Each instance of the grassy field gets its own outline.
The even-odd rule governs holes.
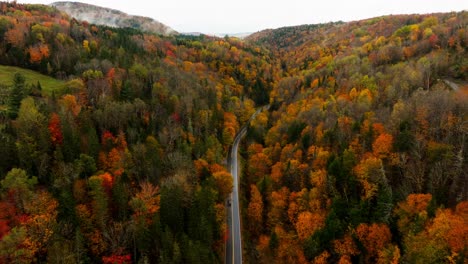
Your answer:
[[[12,84],[13,77],[16,72],[18,72],[24,75],[26,80],[26,84],[37,84],[38,80],[40,82],[43,92],[50,95],[53,91],[59,90],[65,86],[65,82],[61,81],[34,71],[16,67],[0,65],[0,83],[10,85]]]

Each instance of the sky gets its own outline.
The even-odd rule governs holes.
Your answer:
[[[230,0],[130,0],[74,0],[81,2],[112,8],[130,14],[150,17],[163,23],[179,32],[201,32],[206,34],[225,33],[235,33],[256,32],[264,29],[306,24],[324,23],[334,21],[351,21],[391,14],[404,14],[444,12],[468,10],[468,0],[462,0],[333,0]],[[48,4],[54,2],[49,0],[20,0],[19,3],[35,3]]]

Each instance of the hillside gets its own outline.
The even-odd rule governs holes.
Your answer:
[[[281,69],[279,78],[270,94],[271,113],[253,127],[250,133],[252,142],[247,147],[245,173],[242,189],[247,200],[244,213],[249,246],[249,261],[253,263],[416,263],[443,263],[451,254],[461,263],[466,262],[468,234],[466,211],[468,195],[468,150],[467,146],[468,88],[452,88],[447,79],[467,85],[468,76],[468,12],[461,13],[386,16],[361,21],[292,27],[264,31],[249,36],[247,41],[271,50]]]
[[[65,82],[65,88],[60,93],[42,94],[24,88],[23,78],[17,78],[1,89],[2,103],[0,112],[0,263],[24,262],[59,263],[66,259],[67,263],[117,263],[162,260],[167,263],[219,263],[223,259],[225,226],[225,200],[232,185],[232,178],[222,164],[237,132],[255,110],[255,104],[267,101],[276,70],[271,68],[269,53],[241,42],[237,39],[146,34],[136,29],[98,26],[76,20],[48,6],[0,2],[0,63],[47,74]],[[20,71],[27,77],[29,71]]]
[[[51,6],[0,2],[0,63],[10,79],[14,68],[21,72],[0,88],[0,263],[223,263],[228,232],[226,216],[234,180],[226,168],[226,157],[239,130],[259,106],[270,105],[253,120],[240,146],[240,188],[243,259],[247,263],[465,263],[468,255],[468,127],[468,27],[467,12],[415,15],[396,15],[351,22],[289,27],[254,34],[247,39],[176,35],[167,36],[142,32],[136,29],[95,25],[75,19]],[[65,85],[58,93],[40,93],[33,89],[24,89],[27,79],[45,80],[44,74]]]
[[[9,66],[0,65],[0,85],[6,85],[8,86],[13,84],[13,78],[16,73],[22,74],[25,78],[25,83],[28,85],[36,85],[39,83],[44,91],[49,95],[51,95],[53,91],[57,92],[61,92],[65,86],[65,82],[56,79],[49,76],[44,75],[37,72],[21,68]]]
[[[53,2],[51,5],[77,19],[82,21],[86,21],[93,24],[103,25],[111,27],[127,27],[137,29],[142,31],[165,35],[177,34],[177,32],[171,28],[153,19],[146,17],[136,16],[130,15],[120,11],[88,4],[77,2]]]
[[[319,30],[325,31],[327,30],[332,31],[337,26],[344,24],[343,22],[336,22],[337,23],[303,25],[297,26],[284,27],[276,29],[268,29],[248,35],[245,40],[249,41],[254,42],[261,45],[265,45],[272,49],[293,49],[298,47],[299,45],[304,44],[317,38],[316,32],[321,31]]]

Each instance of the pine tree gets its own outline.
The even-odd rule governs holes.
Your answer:
[[[20,73],[15,73],[14,77],[13,78],[13,85],[10,96],[9,105],[9,114],[10,118],[14,119],[18,116],[18,112],[21,104],[21,101],[24,97],[25,81],[25,77]]]
[[[125,81],[124,85],[123,85],[121,90],[120,93],[120,99],[123,101],[129,101],[131,98],[131,83],[129,81]]]

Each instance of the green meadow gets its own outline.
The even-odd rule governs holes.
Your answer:
[[[54,91],[60,90],[65,86],[65,82],[42,74],[34,71],[17,67],[0,65],[0,84],[12,85],[13,79],[14,74],[18,72],[24,75],[27,84],[35,84],[40,83],[43,91],[47,94],[51,94],[53,90]]]

